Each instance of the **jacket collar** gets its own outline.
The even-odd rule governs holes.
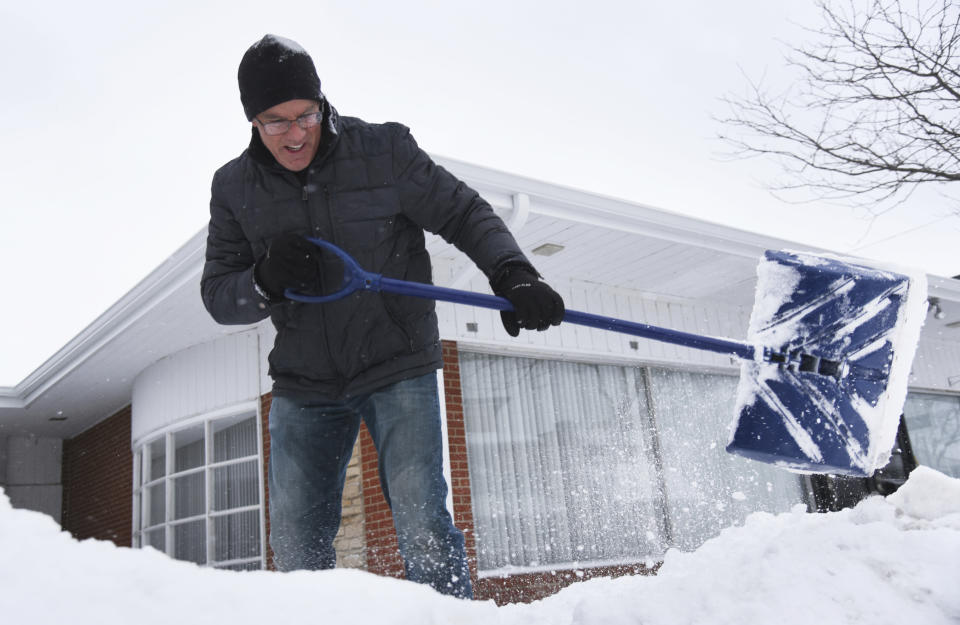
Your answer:
[[[322,162],[333,150],[339,138],[340,119],[336,110],[324,96],[320,104],[324,115],[322,125],[323,130],[321,136],[320,145],[311,165]],[[288,171],[281,166],[263,143],[256,128],[251,128],[251,139],[247,150],[252,159],[259,164],[267,168]]]

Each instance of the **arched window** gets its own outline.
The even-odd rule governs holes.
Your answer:
[[[262,435],[256,405],[252,404],[228,411],[205,416],[153,436],[136,446],[134,480],[134,546],[155,548],[174,558],[225,569],[251,570],[264,568],[264,548],[265,538],[263,504],[264,496],[263,476]]]

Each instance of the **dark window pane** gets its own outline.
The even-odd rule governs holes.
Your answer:
[[[143,535],[143,545],[152,547],[162,552],[166,551],[165,529],[161,527],[157,529],[145,532]]]
[[[960,397],[919,393],[910,393],[904,408],[904,416],[911,445],[917,462],[956,478],[960,478]]]
[[[205,473],[201,471],[174,479],[174,512],[174,519],[181,519],[206,513],[205,494]]]
[[[259,494],[258,463],[255,459],[251,461],[213,469],[214,510],[219,511],[259,504]]]
[[[166,485],[164,481],[146,488],[146,494],[143,498],[144,509],[142,515],[146,527],[157,525],[163,523],[165,519]]]
[[[256,455],[258,450],[257,428],[255,416],[246,415],[239,417],[219,420],[213,423],[214,453],[214,462],[220,462],[248,456]]]
[[[174,558],[184,560],[200,564],[206,564],[206,532],[205,521],[201,520],[177,525],[173,527],[174,539]]]
[[[202,466],[204,462],[204,426],[202,424],[174,433],[175,463],[175,471],[179,472]]]
[[[216,552],[215,557],[217,561],[226,561],[245,558],[256,557],[260,555],[260,516],[258,510],[253,510],[214,518],[214,523],[216,538]]]
[[[165,475],[165,465],[166,457],[165,453],[166,437],[164,436],[152,442],[148,445],[143,468],[144,474],[143,479],[144,483],[152,481]]]

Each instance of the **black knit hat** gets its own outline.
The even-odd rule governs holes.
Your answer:
[[[243,57],[238,70],[238,80],[241,100],[247,119],[251,122],[255,116],[276,105],[293,99],[322,100],[320,80],[311,57],[299,44],[288,39],[268,34],[248,49]]]

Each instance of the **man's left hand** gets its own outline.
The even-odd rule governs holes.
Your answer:
[[[501,311],[501,318],[505,329],[510,336],[517,337],[521,328],[541,331],[560,324],[564,317],[565,307],[561,296],[548,285],[539,279],[536,273],[522,266],[508,270],[493,287],[495,293],[507,299],[513,305],[514,311]]]

